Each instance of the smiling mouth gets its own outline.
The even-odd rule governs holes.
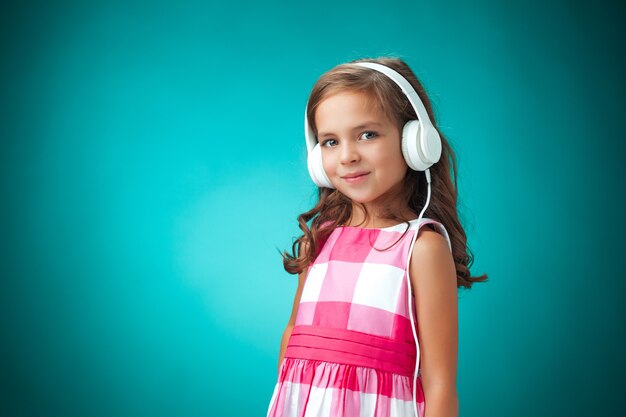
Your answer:
[[[361,180],[365,179],[366,176],[369,175],[369,172],[365,172],[363,173],[359,173],[341,177],[343,179],[348,182],[352,183],[361,181]]]

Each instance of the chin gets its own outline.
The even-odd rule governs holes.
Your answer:
[[[376,197],[361,195],[353,193],[348,193],[342,192],[345,196],[349,198],[352,202],[364,204],[368,204],[374,202],[376,199]]]

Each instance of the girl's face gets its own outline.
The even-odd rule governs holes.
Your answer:
[[[321,146],[323,165],[326,173],[334,187],[354,202],[361,202],[376,214],[376,206],[382,202],[386,193],[401,183],[408,168],[402,154],[400,132],[395,123],[387,118],[385,114],[367,104],[367,96],[359,92],[344,91],[336,93],[324,99],[318,106],[315,113],[315,121],[318,132],[318,140]]]

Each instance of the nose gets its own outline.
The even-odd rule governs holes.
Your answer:
[[[340,162],[345,165],[346,164],[351,164],[360,161],[360,156],[356,148],[356,144],[349,141],[344,140],[342,144],[340,158]]]

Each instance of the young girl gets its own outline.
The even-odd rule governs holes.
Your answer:
[[[399,59],[380,58],[355,61],[337,66],[323,75],[312,88],[305,114],[305,136],[308,148],[309,173],[319,189],[319,200],[313,208],[298,217],[303,234],[293,243],[292,254],[282,253],[285,270],[300,277],[292,313],[282,338],[279,357],[278,379],[269,406],[268,417],[339,416],[428,416],[458,416],[456,381],[457,353],[457,287],[487,280],[487,276],[471,277],[469,270],[472,260],[466,245],[466,236],[457,216],[456,169],[454,153],[435,125],[430,103],[421,85],[406,63]],[[450,164],[454,170],[454,184],[451,179]]]

